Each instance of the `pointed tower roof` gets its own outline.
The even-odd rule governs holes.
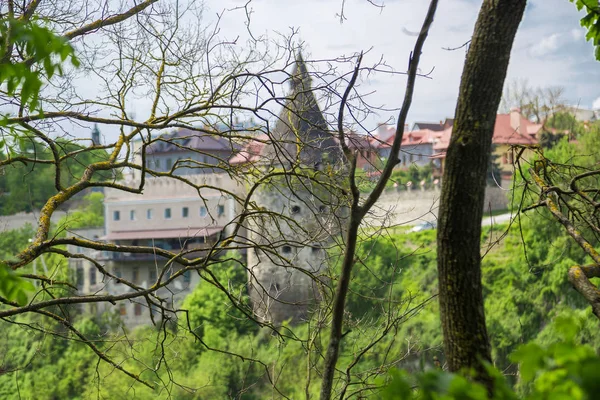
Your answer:
[[[306,64],[298,52],[291,78],[291,90],[279,115],[275,127],[270,134],[272,142],[263,147],[261,155],[272,164],[277,164],[286,166],[297,161],[306,166],[312,166],[321,162],[338,163],[342,158],[342,153],[337,142],[330,131],[312,90],[311,81]]]
[[[100,143],[100,131],[97,124],[94,124],[94,126],[91,132],[91,135],[92,145],[99,145]]]

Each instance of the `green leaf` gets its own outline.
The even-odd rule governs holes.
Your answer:
[[[518,348],[511,356],[511,360],[520,364],[520,368],[521,376],[524,382],[528,382],[532,381],[538,371],[543,367],[544,363],[545,353],[540,346],[534,343],[529,343]]]

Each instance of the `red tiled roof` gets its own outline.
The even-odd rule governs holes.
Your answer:
[[[498,114],[495,122],[494,131],[492,139],[493,144],[520,145],[536,145],[538,142],[536,135],[542,129],[542,125],[533,123],[521,116],[519,127],[516,129],[511,126],[510,114]],[[445,151],[449,144],[452,128],[448,128],[442,132],[442,134],[434,145],[434,149],[440,153]]]
[[[498,114],[495,123],[492,141],[495,144],[520,145],[533,145],[538,143],[537,139],[535,136],[542,126],[541,124],[534,124],[522,116],[520,118],[520,123],[519,127],[515,128],[511,126],[511,114]]]
[[[260,159],[262,150],[266,144],[269,138],[268,134],[260,134],[246,143],[246,145],[235,155],[228,161],[232,165],[236,165],[248,163],[252,163],[256,162]]]
[[[450,139],[452,131],[452,127],[449,127],[442,131],[440,136],[437,139],[434,144],[433,149],[436,151],[441,151],[447,149]]]

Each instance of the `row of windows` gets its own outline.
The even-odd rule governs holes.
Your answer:
[[[164,208],[164,219],[172,219],[172,208]],[[121,221],[121,210],[113,210],[113,221]],[[182,207],[181,212],[182,218],[188,218],[190,214],[189,207]],[[225,209],[224,205],[217,205],[217,216],[222,217],[225,213]],[[208,213],[208,209],[204,206],[199,207],[199,217],[205,217]],[[137,219],[136,210],[129,210],[129,220],[134,221]],[[153,219],[154,213],[154,209],[146,209],[146,219]]]
[[[164,208],[164,219],[172,219],[172,208]],[[113,221],[121,221],[121,214],[120,210],[113,210]],[[188,218],[190,214],[189,211],[189,207],[182,207],[181,212],[182,218]],[[207,208],[204,206],[199,207],[199,217],[205,217],[208,213]],[[225,212],[224,205],[217,205],[217,216],[223,216]],[[291,214],[299,214],[301,210],[301,207],[297,205],[293,205],[291,208]],[[146,209],[146,219],[153,219],[154,213],[154,209]],[[136,210],[129,210],[129,220],[134,221],[136,220]],[[327,207],[322,204],[319,208],[319,213],[324,213],[327,211]]]
[[[292,247],[288,245],[284,245],[286,246],[282,246],[282,253],[284,254],[288,254],[292,253]],[[319,252],[321,249],[321,247],[317,246],[312,246],[311,249],[312,252],[315,253]]]
[[[148,309],[140,303],[135,302],[137,303],[134,303],[134,315],[137,316],[141,316],[144,308]],[[126,316],[127,314],[127,307],[126,303],[120,303],[119,306],[119,312],[121,316]],[[150,310],[151,310],[152,314],[154,315],[158,314],[158,310],[155,306],[151,306]],[[167,309],[169,306],[167,302]]]
[[[297,205],[293,205],[290,209],[292,214],[299,214],[301,211],[301,207]],[[327,212],[327,206],[323,205],[322,205],[318,207],[319,213],[323,213]]]
[[[160,158],[156,158],[152,159],[149,158],[145,161],[148,168],[160,169],[162,165],[162,162]],[[164,161],[165,170],[170,170],[174,164],[174,159],[168,158]],[[194,157],[198,162],[203,163],[209,162],[209,156],[199,155],[201,156]],[[185,163],[185,165],[180,165],[183,163],[179,163],[180,166],[186,166],[190,165],[193,166],[196,164],[189,163]],[[175,159],[178,160],[180,159]]]
[[[133,267],[132,274],[131,283],[136,284],[140,284],[140,277],[139,268]],[[157,278],[157,270],[154,268],[149,268],[149,280],[151,284],[155,282]],[[187,284],[191,283],[191,272],[186,270],[183,274],[183,282]],[[122,278],[122,273],[121,268],[115,268],[114,275],[118,278]],[[169,269],[163,277],[163,281],[170,278],[172,271]],[[118,285],[121,282],[117,282]]]
[[[408,160],[406,155],[402,155],[402,164],[405,165],[408,163],[412,163],[415,161],[422,161],[423,159],[423,154],[417,154],[409,153],[409,155]],[[416,157],[413,158],[413,156],[418,156],[418,158]]]
[[[139,303],[135,303],[134,306],[134,316],[138,316],[142,315],[142,305]],[[126,304],[122,303],[121,303],[119,307],[119,312],[121,316],[126,316],[127,314],[127,309]]]
[[[76,285],[79,287],[83,286],[84,280],[84,271],[82,266],[81,265],[81,260],[77,260],[75,265],[76,267]],[[90,268],[89,271],[89,284],[94,286],[97,282],[97,272],[95,268]]]

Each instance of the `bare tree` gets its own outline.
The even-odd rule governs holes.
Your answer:
[[[331,330],[325,361],[321,391],[321,399],[330,399],[332,394],[333,380],[340,347],[343,336],[344,311],[352,270],[354,266],[359,228],[363,219],[378,199],[391,175],[393,169],[398,163],[398,156],[404,130],[404,126],[412,100],[412,96],[417,75],[420,56],[437,8],[437,0],[431,0],[429,7],[409,62],[409,73],[404,100],[396,126],[396,135],[391,148],[390,156],[387,160],[380,177],[375,187],[365,200],[361,201],[360,193],[355,180],[356,160],[356,155],[349,150],[342,125],[345,103],[356,78],[356,72],[344,95],[340,108],[340,116],[338,120],[338,129],[339,141],[350,164],[349,180],[352,197],[350,208],[350,214],[346,236],[346,247],[341,267],[342,271],[338,283],[333,304]],[[360,65],[360,58],[357,70]]]
[[[345,303],[354,263],[368,263],[356,254],[361,222],[381,194],[395,165],[418,71],[419,58],[438,2],[432,1],[409,63],[407,88],[390,157],[373,192],[362,199],[355,174],[357,154],[348,133],[348,126],[361,126],[364,117],[372,111],[357,88],[361,75],[385,71],[380,63],[364,67],[362,55],[325,60],[302,60],[292,34],[273,40],[253,36],[245,47],[200,24],[203,9],[194,2],[147,1],[127,6],[110,2],[33,1],[22,3],[11,0],[0,8],[3,17],[42,19],[75,48],[81,68],[66,68],[61,76],[42,76],[45,83],[39,94],[40,108],[30,107],[15,93],[0,89],[2,105],[9,115],[0,128],[4,145],[0,168],[26,165],[30,172],[42,165],[52,167],[54,191],[42,207],[34,237],[26,248],[1,263],[21,279],[34,283],[35,290],[27,300],[1,298],[0,319],[20,325],[19,316],[33,314],[58,322],[67,330],[47,333],[82,342],[103,362],[149,388],[178,386],[191,391],[168,373],[165,381],[160,376],[161,368],[170,368],[164,345],[168,327],[174,325],[208,349],[259,365],[276,393],[286,398],[277,380],[279,363],[214,347],[197,334],[186,309],[180,308],[172,288],[192,273],[222,292],[244,319],[267,329],[278,338],[296,341],[305,346],[307,358],[306,393],[318,372],[323,374],[322,398],[331,398],[334,388],[341,399],[377,389],[375,378],[402,359],[403,354],[389,354],[391,345],[383,343],[404,320],[420,310],[421,304],[399,308],[399,300],[381,299],[383,313],[371,324],[377,328],[367,333],[366,322],[345,320]],[[104,188],[107,194],[142,195],[162,185],[162,191],[180,190],[208,204],[213,197],[226,199],[235,211],[218,237],[194,248],[195,233],[181,238],[177,246],[142,245],[131,240],[80,237],[68,221],[54,228],[50,220],[59,208],[91,188]],[[164,334],[156,344],[160,361],[152,367],[132,354],[135,364],[154,375],[150,380],[128,368],[114,352],[87,337],[74,325],[68,306],[132,304],[141,308]],[[101,283],[102,291],[80,294],[71,281],[32,270],[32,263],[51,258],[60,266],[69,261],[89,263]],[[146,257],[155,267],[155,276],[145,284],[124,276],[104,255],[127,258]],[[224,262],[238,263],[247,272],[252,300],[217,276]],[[276,308],[298,310],[297,317],[310,323],[309,335],[303,338],[276,316]],[[298,262],[300,252],[311,252],[307,260],[324,260],[334,247],[344,254],[340,277],[332,267]],[[229,153],[220,156],[195,148],[189,141],[221,139]],[[89,130],[95,124],[115,138],[100,145],[73,133],[77,130]],[[384,350],[381,365],[366,371],[356,371],[360,360],[381,346]],[[161,168],[153,161],[157,152],[166,147],[188,154]],[[344,336],[354,348],[355,357],[344,367],[338,366],[339,347]],[[8,52],[9,61],[39,68],[17,45]],[[268,280],[262,275],[265,264],[290,277],[287,281]],[[230,251],[246,252],[264,267],[260,270],[230,255]],[[320,334],[331,323],[332,333],[326,355],[320,345]],[[299,283],[310,293],[302,298],[288,297],[290,287]],[[366,344],[342,332],[344,324],[352,325],[357,335],[370,336]],[[185,173],[191,170],[219,173],[214,180]],[[253,117],[259,122],[251,127],[238,125],[236,120]],[[230,154],[242,155],[242,163],[231,163]],[[263,194],[274,193],[280,202],[274,204]],[[144,113],[133,112],[137,103],[144,103]],[[80,165],[85,154],[94,155],[91,162]],[[327,127],[332,120],[338,127],[334,135]]]
[[[523,116],[534,122],[544,124],[553,115],[565,109],[564,88],[560,86],[540,87],[531,87],[527,80],[513,80],[506,85],[504,89],[501,101],[500,108],[501,112],[509,112],[511,108],[516,107],[520,109]]]
[[[589,279],[600,276],[600,256],[596,249],[599,238],[600,224],[597,211],[599,205],[596,198],[599,190],[598,177],[600,173],[597,167],[596,154],[588,152],[586,144],[576,143],[568,146],[578,147],[577,156],[563,159],[551,159],[546,156],[543,149],[539,149],[531,160],[519,159],[518,168],[524,202],[520,205],[523,213],[531,213],[535,211],[544,210],[564,228],[566,232],[582,250],[582,254],[589,256],[593,263],[589,265],[575,265],[565,271],[571,284],[590,305],[594,314],[600,319],[600,295],[597,288]],[[591,132],[585,140],[593,140],[593,136],[597,136],[597,132]]]

